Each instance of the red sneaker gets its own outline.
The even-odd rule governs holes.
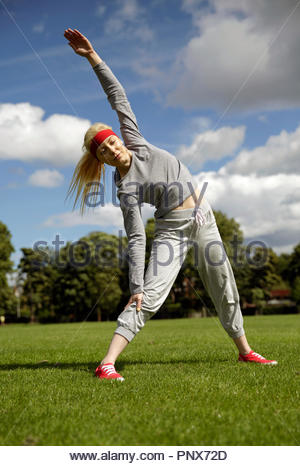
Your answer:
[[[120,374],[116,372],[114,365],[111,363],[107,363],[102,365],[101,364],[96,368],[95,373],[96,377],[100,378],[101,379],[116,379],[120,381],[124,381],[124,379]]]
[[[279,363],[275,360],[268,360],[259,354],[251,350],[249,354],[245,355],[239,354],[238,361],[247,362],[252,362],[267,365],[276,365]]]

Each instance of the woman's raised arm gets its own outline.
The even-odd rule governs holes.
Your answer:
[[[95,51],[90,41],[82,34],[78,30],[69,28],[63,33],[75,53],[88,59],[94,70],[111,105],[112,109],[116,111],[119,119],[121,133],[126,147],[134,150],[135,146],[145,145],[145,140],[139,130],[135,115],[132,110],[124,89],[111,70]]]
[[[82,34],[76,29],[73,30],[69,27],[64,33],[65,38],[70,42],[67,44],[71,46],[75,53],[88,59],[92,67],[93,67],[102,62],[101,58],[99,56],[95,51],[90,41]]]

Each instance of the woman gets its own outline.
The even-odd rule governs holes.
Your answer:
[[[110,69],[95,51],[88,39],[77,30],[68,28],[64,34],[75,53],[87,58],[94,70],[113,109],[117,112],[123,141],[108,126],[97,122],[86,132],[84,140],[85,153],[77,164],[69,189],[69,194],[77,189],[74,207],[81,193],[81,213],[83,213],[85,196],[90,193],[95,194],[93,181],[100,181],[102,172],[106,164],[116,167],[114,176],[128,240],[129,280],[131,295],[130,300],[118,318],[118,326],[114,334],[107,353],[95,371],[96,376],[102,379],[125,380],[114,368],[116,359],[143,326],[159,309],[167,297],[190,247],[196,251],[196,265],[201,278],[216,308],[221,323],[239,350],[238,361],[274,365],[278,363],[273,360],[268,360],[251,350],[246,338],[243,327],[243,319],[239,304],[239,297],[232,269],[226,255],[211,207],[205,198],[199,198],[200,190],[187,168],[172,155],[148,143],[140,133],[137,123],[123,88]],[[155,205],[155,233],[148,267],[144,277],[146,235],[141,217],[140,205],[144,202]]]

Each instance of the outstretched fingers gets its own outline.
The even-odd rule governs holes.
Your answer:
[[[69,28],[65,30],[64,35],[72,35],[73,33],[72,29],[70,28]]]
[[[81,34],[79,30],[75,29],[74,28],[74,33],[80,37],[84,37],[83,34]]]
[[[70,38],[68,39],[73,38],[71,39],[75,40],[79,38],[82,38],[82,35],[80,34],[75,33],[75,29],[74,32],[72,29],[68,28],[64,33],[65,37]]]
[[[65,38],[69,40],[69,41],[74,40],[74,38],[73,34],[67,31],[65,31],[64,34]]]

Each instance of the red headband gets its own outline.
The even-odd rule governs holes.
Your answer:
[[[94,137],[90,145],[90,153],[99,161],[96,154],[97,150],[97,149],[102,142],[110,136],[113,135],[119,137],[110,129],[106,129],[98,132]]]

